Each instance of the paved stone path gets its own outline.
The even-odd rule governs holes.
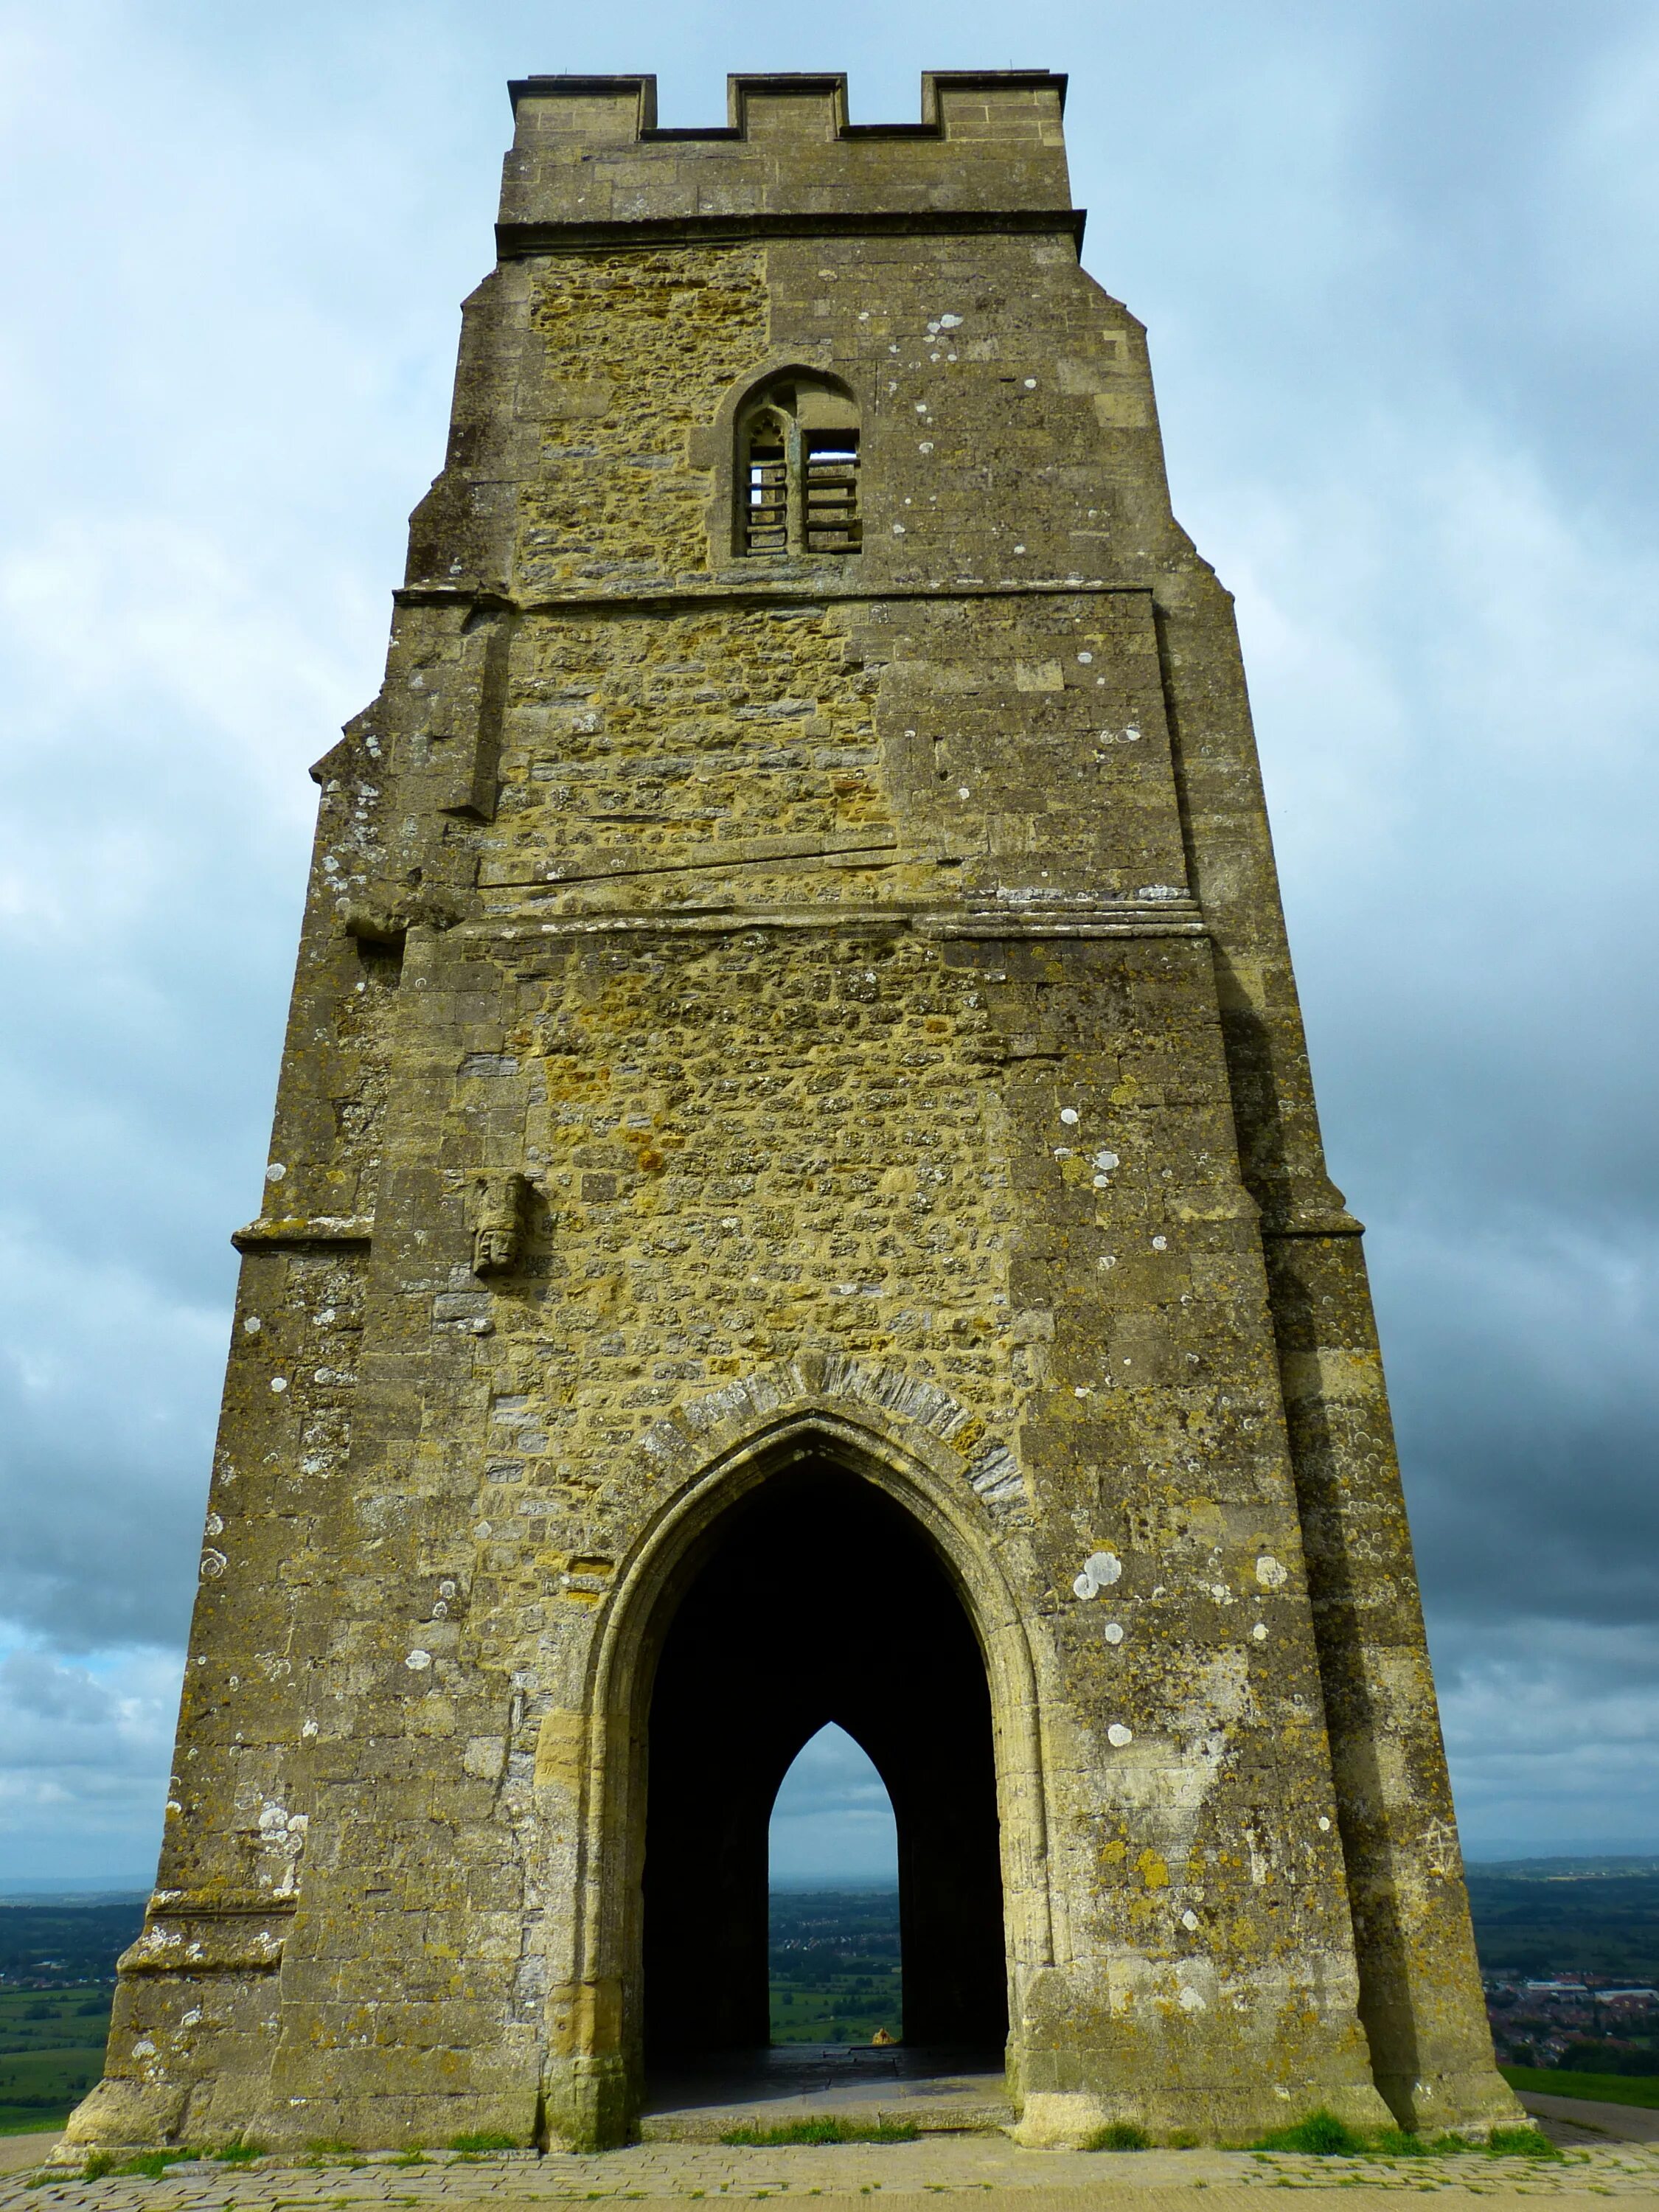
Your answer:
[[[1659,2145],[1613,2144],[1566,2149],[1559,2163],[1465,2154],[1449,2158],[1349,2160],[1208,2150],[1096,2154],[1023,2151],[1004,2138],[978,2136],[927,2138],[915,2143],[744,2149],[704,2144],[646,2143],[596,2156],[520,2154],[465,2160],[443,2153],[415,2165],[381,2157],[238,2168],[208,2160],[172,2166],[160,2180],[110,2175],[93,2183],[58,2174],[14,2173],[0,2180],[0,2212],[441,2212],[575,2203],[646,2202],[657,2212],[710,2212],[718,2200],[812,2199],[812,2212],[878,2212],[870,2200],[879,2194],[882,2212],[979,2212],[988,2197],[1018,2197],[1017,2212],[1200,2212],[1194,2198],[1204,2192],[1203,2212],[1260,2207],[1262,2188],[1296,2188],[1308,2198],[1307,2212],[1363,2212],[1358,2198],[1434,2192],[1449,2212],[1464,2206],[1495,2212],[1548,2197],[1559,2212],[1590,2212],[1611,2197],[1659,2206]],[[51,2139],[33,2138],[36,2156]]]
[[[1659,2142],[1659,2110],[1595,2100],[1527,2093],[1522,2098],[1529,2113],[1541,2120],[1621,2140],[1639,2142]]]

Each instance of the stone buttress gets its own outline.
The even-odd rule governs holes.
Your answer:
[[[1142,328],[1080,268],[1060,129],[1063,79],[1018,72],[926,78],[920,125],[849,125],[841,78],[738,77],[722,129],[657,129],[651,79],[533,78],[517,86],[495,269],[466,304],[449,458],[416,516],[384,690],[317,768],[322,807],[263,1212],[248,1228],[158,1888],[121,1976],[106,2077],[70,2124],[73,2143],[617,2142],[636,2124],[641,2087],[639,1875],[643,1702],[681,1548],[793,1453],[854,1468],[915,1513],[969,1612],[991,1685],[1006,1928],[1009,2081],[1027,2141],[1072,2140],[1110,2118],[1235,2141],[1322,2105],[1357,2121],[1484,2126],[1516,2111],[1492,2064],[1358,1226],[1325,1175],[1229,597],[1170,515]]]

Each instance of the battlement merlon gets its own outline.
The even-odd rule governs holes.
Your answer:
[[[537,250],[545,232],[684,224],[696,230],[754,225],[758,231],[797,221],[842,228],[867,216],[881,228],[913,216],[1049,218],[1063,228],[1080,227],[1071,202],[1062,124],[1066,76],[1042,71],[924,73],[920,123],[860,125],[848,121],[845,75],[733,75],[728,78],[728,123],[720,127],[659,129],[653,76],[538,76],[512,83],[516,141],[505,162],[499,233],[504,253]]]

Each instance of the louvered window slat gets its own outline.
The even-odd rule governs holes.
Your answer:
[[[753,444],[750,448],[744,539],[745,550],[751,553],[787,551],[787,467],[783,448]]]
[[[805,467],[805,525],[807,549],[815,551],[854,550],[861,541],[857,505],[857,456],[855,447],[840,444],[807,453]]]

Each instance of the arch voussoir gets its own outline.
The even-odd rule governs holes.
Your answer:
[[[943,1477],[953,1478],[993,1508],[1015,1504],[1025,1496],[1024,1479],[1009,1442],[943,1386],[886,1363],[858,1359],[844,1353],[806,1353],[759,1368],[748,1376],[687,1401],[646,1432],[636,1449],[649,1474],[692,1476],[712,1462],[759,1447],[793,1421],[842,1420],[863,1427],[919,1459]]]

